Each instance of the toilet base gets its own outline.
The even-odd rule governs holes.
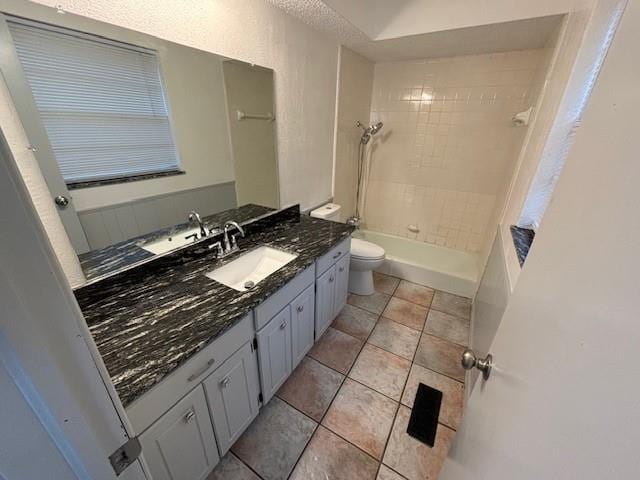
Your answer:
[[[373,280],[373,270],[366,270],[360,271],[351,269],[349,273],[349,282],[348,289],[350,293],[361,295],[371,295],[375,292]]]

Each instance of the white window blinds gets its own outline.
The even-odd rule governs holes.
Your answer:
[[[179,170],[178,154],[173,141],[159,71],[158,59],[153,52],[75,32],[33,23],[10,20],[9,26],[17,52],[63,177],[68,184]]]

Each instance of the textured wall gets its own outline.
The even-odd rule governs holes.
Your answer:
[[[371,96],[373,80],[373,65],[369,60],[343,46],[341,53],[336,137],[334,188],[334,202],[342,206],[341,216],[343,220],[355,214],[357,171],[357,164],[358,148],[362,131],[356,124],[358,120],[366,124],[370,115]]]
[[[384,121],[385,127],[372,143],[371,172],[366,202],[365,217],[367,228],[461,250],[488,253],[487,238],[494,235],[499,215],[495,214],[507,189],[525,131],[512,126],[511,117],[534,102],[530,97],[531,85],[541,60],[541,50],[527,50],[502,53],[417,61],[378,63],[375,68],[371,119]],[[420,231],[416,233],[409,230],[408,225],[416,225]]]

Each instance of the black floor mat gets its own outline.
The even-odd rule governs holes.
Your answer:
[[[442,400],[442,392],[424,384],[420,383],[418,387],[406,433],[431,447],[434,447],[440,409]]]

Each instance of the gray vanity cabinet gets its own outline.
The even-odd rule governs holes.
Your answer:
[[[209,404],[220,454],[224,455],[258,414],[260,387],[258,377],[257,356],[250,341],[229,358],[216,371],[206,378],[203,382]]]
[[[344,307],[347,301],[348,291],[348,281],[350,256],[349,252],[351,239],[347,239],[335,247],[316,262],[317,267],[316,290],[315,325],[315,336],[317,341]]]
[[[288,377],[292,371],[291,326],[291,309],[289,304],[272,318],[267,325],[257,333],[258,351],[260,363],[260,373],[264,403],[266,404]]]
[[[139,437],[146,463],[154,480],[192,479],[197,480],[205,478],[219,461],[219,457],[206,399],[202,386],[198,386],[188,394],[160,418]]]
[[[315,338],[319,339],[334,319],[334,309],[336,293],[335,285],[336,273],[336,268],[334,264],[325,272],[316,279],[316,294],[315,317]]]
[[[344,255],[336,262],[335,283],[334,312],[334,318],[340,313],[347,303],[348,291],[349,270],[350,254],[348,253]]]
[[[314,311],[315,297],[314,286],[311,285],[297,297],[293,301],[290,306],[292,319],[291,321],[292,339],[292,353],[293,369],[297,366],[314,344]]]

